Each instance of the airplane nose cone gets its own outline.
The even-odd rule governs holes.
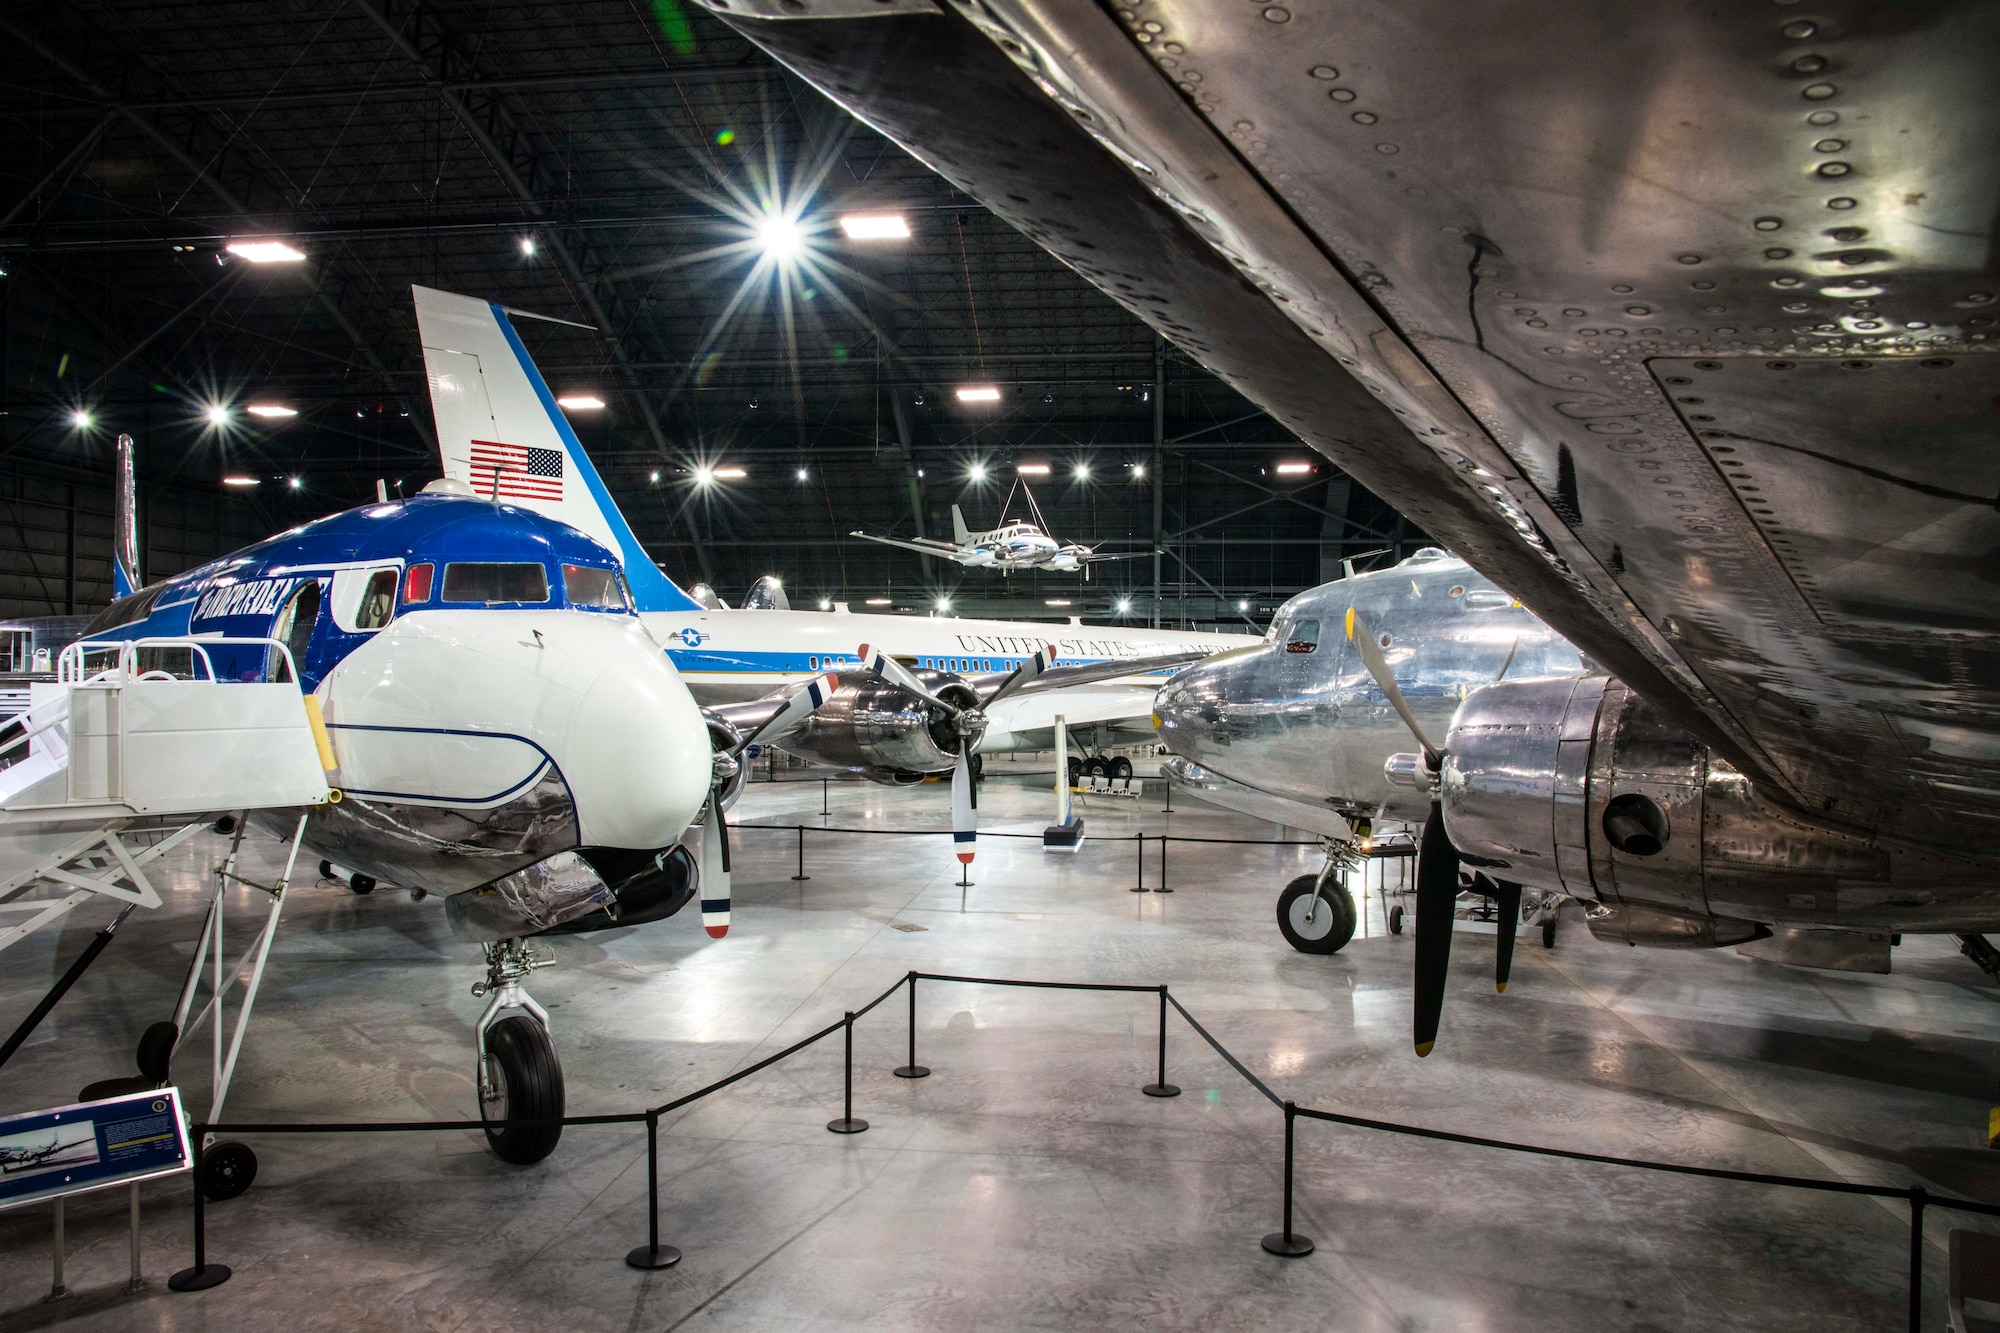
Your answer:
[[[552,764],[573,798],[579,845],[655,850],[676,842],[706,798],[711,752],[702,716],[670,662],[635,617],[573,611],[427,611],[401,616],[328,673],[320,691],[346,788],[426,804],[490,806],[531,785]]]
[[[1175,754],[1210,767],[1230,756],[1232,742],[1233,713],[1239,706],[1245,676],[1257,656],[1267,650],[1259,645],[1219,655],[1182,669],[1160,690],[1155,700],[1156,728],[1163,743]]]

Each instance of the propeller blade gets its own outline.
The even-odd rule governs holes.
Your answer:
[[[960,710],[932,693],[911,671],[883,650],[871,650],[869,645],[862,644],[858,654],[868,669],[884,679],[954,714]]]
[[[703,925],[710,937],[720,939],[726,935],[730,926],[731,878],[728,832],[718,792],[712,792],[701,836],[700,878],[701,910]]]
[[[1414,1012],[1414,1048],[1419,1057],[1427,1056],[1433,1048],[1438,1031],[1447,980],[1453,928],[1453,914],[1458,891],[1459,857],[1445,829],[1441,805],[1434,802],[1421,834],[1416,881]]]
[[[1496,975],[1496,992],[1504,993],[1508,984],[1521,910],[1522,890],[1520,884],[1503,881],[1494,881],[1496,888],[1495,898],[1497,910]]]
[[[822,675],[808,680],[803,687],[788,696],[780,708],[755,731],[731,751],[732,755],[739,754],[756,744],[774,742],[800,725],[818,708],[831,698],[837,686],[837,678],[831,675]]]
[[[970,865],[976,853],[977,827],[976,808],[976,787],[971,774],[969,746],[962,746],[954,764],[952,779],[952,806],[954,850],[961,863]]]
[[[1373,679],[1424,750],[1428,766],[1435,772],[1440,765],[1442,753],[1422,731],[1396,683],[1374,635],[1355,609],[1350,607],[1346,616],[1346,632],[1350,641],[1354,643]]]
[[[1056,660],[1056,650],[1052,644],[1041,649],[1006,677],[995,691],[984,703],[988,707],[1025,687],[1053,666]]]

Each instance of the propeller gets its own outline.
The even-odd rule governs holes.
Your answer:
[[[700,843],[699,874],[700,904],[703,926],[711,938],[722,939],[729,929],[731,902],[731,846],[724,808],[725,789],[741,770],[740,756],[754,745],[772,742],[800,725],[832,696],[837,686],[837,677],[825,675],[810,679],[785,699],[775,712],[746,737],[730,747],[713,752],[711,781]]]
[[[1431,742],[1420,727],[1396,683],[1374,635],[1355,609],[1350,606],[1345,621],[1347,637],[1356,647],[1371,676],[1420,745],[1424,753],[1427,768],[1434,773],[1441,767],[1443,751]]]
[[[1497,905],[1496,976],[1496,992],[1504,994],[1509,980],[1515,943],[1521,912],[1522,889],[1519,884],[1507,881],[1488,881],[1494,885],[1493,896]]]
[[[1007,675],[982,705],[970,707],[955,704],[931,691],[915,674],[885,651],[862,644],[858,654],[870,671],[947,713],[957,741],[952,773],[952,822],[955,854],[962,864],[970,866],[976,854],[977,828],[977,791],[971,769],[971,753],[986,725],[984,709],[1025,687],[1053,665],[1056,657],[1053,645],[1038,651]]]

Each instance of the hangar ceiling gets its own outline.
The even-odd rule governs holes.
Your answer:
[[[732,603],[761,574],[780,574],[797,604],[882,597],[919,611],[945,595],[962,614],[1151,616],[1155,561],[1143,555],[1078,575],[999,578],[852,539],[849,531],[949,537],[953,502],[975,527],[1032,515],[1013,488],[1022,462],[1051,468],[1026,478],[1055,536],[1143,554],[1162,536],[1157,611],[1167,623],[1235,624],[1338,572],[1340,557],[1410,550],[1423,536],[1221,383],[983,209],[688,4],[665,0],[524,4],[301,0],[297,3],[17,4],[0,15],[0,118],[13,149],[0,162],[0,412],[0,614],[88,610],[109,599],[108,454],[118,431],[139,441],[146,575],[165,575],[292,523],[437,476],[409,286],[424,283],[568,322],[516,321],[554,390],[604,401],[571,419],[650,552],[677,581],[709,580]],[[908,240],[849,241],[836,219],[855,212],[902,214]],[[759,263],[770,215],[796,216],[805,252],[788,264]],[[250,263],[225,248],[248,238],[281,240],[306,256],[298,263]],[[954,390],[971,382],[999,388],[997,404],[961,404]],[[700,485],[702,467],[740,466],[743,477]],[[293,417],[247,416],[252,403],[293,408]]]

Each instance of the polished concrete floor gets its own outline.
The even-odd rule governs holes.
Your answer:
[[[525,1170],[497,1163],[474,1133],[255,1138],[262,1173],[248,1195],[208,1209],[210,1254],[236,1271],[220,1289],[175,1295],[162,1279],[189,1259],[189,1190],[183,1178],[145,1186],[146,1289],[127,1295],[123,1193],[71,1203],[68,1299],[47,1304],[49,1209],[0,1213],[0,1327],[288,1329],[1048,1328],[1469,1329],[1877,1329],[1902,1326],[1907,1233],[1901,1205],[1531,1158],[1323,1124],[1299,1126],[1297,1226],[1319,1250],[1287,1262],[1258,1248],[1279,1222],[1282,1117],[1177,1021],[1168,1030],[1173,1100],[1148,1099],[1158,1012],[1153,997],[926,984],[919,996],[920,1081],[894,1079],[906,1036],[900,995],[856,1027],[855,1109],[869,1132],[835,1137],[842,1072],[837,1038],[666,1119],[661,1137],[662,1230],[687,1256],[676,1269],[643,1275],[622,1260],[646,1236],[644,1131],[572,1127],[552,1159]],[[1570,920],[1552,951],[1525,937],[1509,993],[1493,994],[1490,935],[1461,930],[1439,1050],[1420,1063],[1408,1047],[1410,937],[1389,937],[1371,888],[1368,933],[1333,958],[1294,953],[1274,928],[1276,891],[1312,863],[1306,847],[1174,844],[1166,895],[1132,893],[1135,830],[1271,839],[1269,825],[1152,795],[1086,807],[1093,838],[1076,856],[1046,855],[1035,841],[987,838],[963,893],[945,840],[807,834],[807,883],[794,883],[795,834],[741,831],[732,932],[711,942],[691,912],[652,926],[560,940],[531,990],[551,1010],[573,1114],[659,1103],[761,1058],[874,996],[908,970],[1168,985],[1258,1075],[1301,1104],[1540,1144],[1831,1179],[1910,1184],[2000,1200],[2000,1155],[1982,1146],[1995,1083],[2000,993],[1946,941],[1910,939],[1887,978],[1797,970],[1724,953],[1672,954],[1604,946]],[[475,951],[450,940],[439,905],[385,889],[365,898],[311,880],[292,897],[231,1097],[230,1116],[280,1121],[471,1116]],[[138,917],[0,1077],[0,1112],[66,1102],[85,1081],[127,1072],[136,1035],[169,1010],[199,922],[197,894],[218,842],[205,836],[179,856],[169,905]],[[752,787],[736,812],[739,822],[935,829],[947,818],[946,790],[834,785],[828,819],[816,783]],[[61,938],[10,950],[0,975],[0,1026],[12,1026],[108,913],[86,907]],[[1042,783],[997,764],[981,800],[989,830],[1039,830],[1053,803]],[[1955,1219],[1933,1214],[1929,1327],[1942,1327],[1943,1232]],[[207,1104],[208,1060],[197,1046],[176,1071],[197,1111]],[[250,920],[248,891],[232,898],[233,921]]]

